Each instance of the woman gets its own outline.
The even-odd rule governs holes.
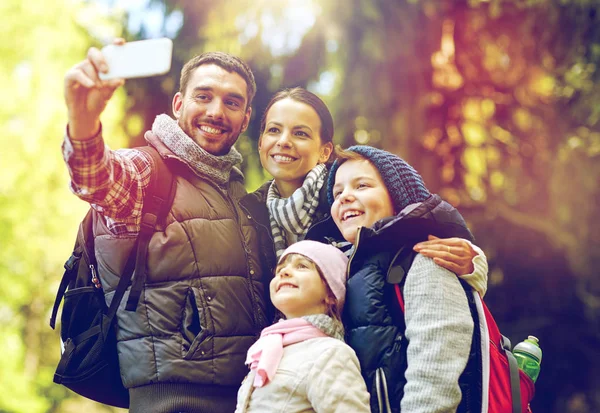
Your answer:
[[[302,88],[283,89],[273,96],[262,116],[258,147],[262,166],[275,178],[242,199],[241,205],[258,226],[265,258],[272,273],[278,258],[286,247],[305,238],[332,244],[344,250],[351,246],[342,236],[330,216],[326,190],[328,166],[332,162],[334,126],[332,116],[325,103],[316,95]],[[414,248],[423,255],[434,259],[436,263],[462,277],[483,296],[487,287],[487,262],[482,251],[467,241],[459,238],[439,239],[431,236],[429,241],[417,244]]]

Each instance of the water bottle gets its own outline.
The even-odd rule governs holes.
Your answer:
[[[542,352],[538,343],[539,341],[537,337],[529,335],[527,339],[517,344],[513,349],[513,353],[517,361],[518,367],[524,371],[532,380],[535,383],[539,375],[542,357]]]

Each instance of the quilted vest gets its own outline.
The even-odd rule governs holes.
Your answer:
[[[166,224],[152,236],[148,249],[147,278],[136,312],[125,311],[127,292],[118,312],[117,344],[122,379],[127,388],[159,383],[190,383],[203,385],[238,386],[248,371],[244,363],[247,350],[268,322],[265,312],[269,278],[265,276],[259,256],[258,238],[256,231],[238,205],[238,200],[246,194],[240,171],[233,172],[226,192],[215,184],[193,174],[187,165],[157,141],[151,143],[157,148],[176,176],[176,193]],[[131,236],[116,236],[110,233],[103,219],[98,219],[94,226],[98,269],[109,304],[134,241]]]

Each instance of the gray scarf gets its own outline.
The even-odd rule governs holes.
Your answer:
[[[314,315],[310,315],[301,317],[301,318],[307,321],[320,330],[324,333],[331,337],[344,341],[344,330],[343,325],[340,321],[336,320],[329,316],[325,314],[318,314]]]
[[[231,171],[237,165],[241,164],[242,160],[241,154],[232,146],[229,152],[222,156],[216,156],[209,153],[202,148],[195,142],[183,131],[175,120],[165,114],[157,115],[152,127],[152,130],[171,151],[189,164],[192,168],[197,176],[208,179],[221,186],[225,186],[229,182]]]

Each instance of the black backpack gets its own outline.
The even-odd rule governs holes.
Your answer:
[[[164,221],[173,201],[175,190],[175,178],[154,147],[146,146],[137,149],[150,155],[153,164],[150,183],[144,199],[140,231],[129,257],[109,307],[105,303],[104,293],[97,272],[97,265],[94,250],[93,221],[100,218],[94,209],[90,209],[80,225],[72,255],[65,263],[65,271],[57,293],[49,325],[54,329],[59,306],[64,296],[60,333],[64,348],[54,376],[54,382],[60,384],[85,397],[101,403],[124,408],[129,407],[129,394],[121,380],[117,353],[116,326],[115,315],[134,272],[134,280],[126,307],[130,311],[135,311],[146,276],[147,249],[157,224]]]

